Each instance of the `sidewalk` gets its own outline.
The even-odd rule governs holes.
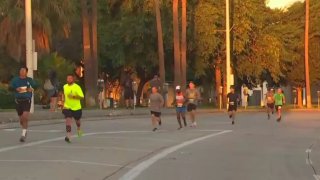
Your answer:
[[[141,108],[142,107],[134,109],[125,109],[121,108],[113,109],[102,109],[104,110],[96,109],[84,109],[83,112],[82,120],[86,120],[109,119],[129,118],[131,116],[146,116],[150,114],[150,110],[147,107]],[[41,124],[55,123],[64,122],[64,117],[60,110],[56,112],[51,112],[47,109],[43,109],[36,106],[34,114],[30,114],[30,123],[35,124],[41,122]],[[3,128],[10,124],[19,122],[19,119],[17,115],[15,110],[5,110],[0,112],[0,128]],[[220,110],[211,108],[200,108],[196,111],[199,113],[224,113],[227,111],[224,109]],[[284,109],[284,111],[289,112],[320,112],[320,109],[315,108],[313,109]],[[246,109],[240,108],[237,112],[265,112],[265,108],[250,108]],[[166,115],[170,114],[175,115],[175,108],[162,108],[162,114]]]

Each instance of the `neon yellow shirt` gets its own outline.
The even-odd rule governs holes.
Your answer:
[[[69,95],[76,96],[83,98],[84,98],[84,95],[80,86],[74,83],[71,85],[69,85],[67,84],[63,86],[64,98],[65,102],[64,103],[64,108],[66,109],[70,109],[74,111],[82,109],[80,99],[78,99],[70,98]]]

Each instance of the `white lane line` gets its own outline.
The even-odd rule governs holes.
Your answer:
[[[308,149],[307,148],[306,153],[311,153],[312,151],[312,149]]]
[[[8,162],[17,163],[15,162],[22,163],[73,163],[77,164],[92,165],[100,166],[117,167],[124,167],[121,165],[111,164],[105,163],[89,162],[73,160],[0,160],[0,162],[5,162],[10,163]]]
[[[313,175],[316,180],[320,180],[320,176],[318,175]]]
[[[215,133],[205,136],[191,140],[183,142],[183,143],[177,145],[166,149],[152,157],[142,162],[133,168],[119,179],[122,180],[133,180],[137,177],[145,170],[151,166],[153,164],[159,160],[165,157],[171,153],[176,151],[184,147],[195,143],[201,141],[205,140],[209,138],[213,137],[227,133],[232,132],[231,130],[227,130],[217,133]]]
[[[62,137],[61,137],[50,139],[42,140],[28,143],[12,146],[0,148],[0,153],[9,151],[17,149],[25,148],[26,147],[30,147],[43,144],[46,143],[58,141],[64,140],[65,136]],[[128,133],[126,134],[135,133],[153,133],[155,132],[147,131],[116,131],[112,132],[99,132],[87,133],[82,136],[86,136],[97,135],[106,134],[115,134]],[[76,135],[75,135],[71,137],[76,137]]]
[[[40,148],[58,149],[86,149],[103,150],[117,150],[128,151],[143,152],[148,153],[152,152],[151,150],[147,150],[131,148],[112,147],[106,147],[90,146],[89,147],[83,146],[37,146]]]
[[[103,139],[116,139],[131,140],[145,140],[156,141],[171,142],[178,142],[173,140],[167,139],[153,138],[149,138],[133,137],[108,137],[99,136],[95,136],[92,138]]]
[[[32,132],[48,133],[51,133],[64,132],[63,130],[34,130],[30,129],[27,131]],[[17,129],[4,129],[3,131],[11,132],[19,130]]]

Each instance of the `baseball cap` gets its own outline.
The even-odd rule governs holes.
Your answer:
[[[176,90],[180,90],[182,88],[180,86],[176,86]]]

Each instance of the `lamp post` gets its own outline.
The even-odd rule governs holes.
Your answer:
[[[28,76],[32,78],[33,78],[33,52],[32,33],[32,11],[31,0],[25,0],[25,19],[26,37],[26,65],[28,69]],[[34,98],[32,98],[32,102],[30,112],[33,113],[34,111]]]
[[[306,88],[307,106],[307,108],[311,108],[312,107],[311,98],[310,82],[309,65],[309,7],[310,1],[308,0],[305,1],[306,5],[306,13],[305,30],[305,72]]]
[[[230,37],[230,0],[226,0],[226,83],[227,93],[229,92],[230,86],[234,84],[231,72],[231,57],[230,50],[231,52]]]

